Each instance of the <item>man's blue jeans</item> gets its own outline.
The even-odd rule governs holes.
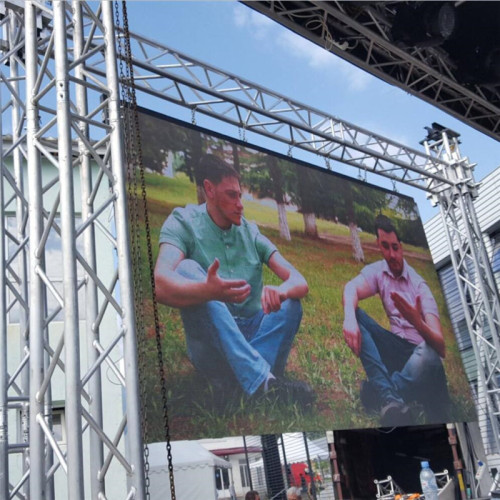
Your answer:
[[[233,316],[225,302],[213,301],[180,309],[185,331],[188,355],[195,368],[210,380],[227,380],[234,376],[244,391],[248,394],[252,395],[267,378],[269,373],[279,377],[283,374],[292,343],[297,332],[302,318],[302,309],[300,301],[290,299],[283,302],[279,311],[265,315],[262,310],[247,318]],[[176,271],[184,277],[200,282],[206,280],[206,273],[202,267],[194,261],[186,259],[179,264]]]
[[[356,315],[362,338],[360,357],[368,378],[383,403],[389,400],[404,402],[418,401],[423,405],[429,420],[440,421],[446,421],[449,402],[449,398],[445,373],[441,360],[436,351],[425,342],[415,345],[399,337],[382,327],[361,309],[357,308]]]

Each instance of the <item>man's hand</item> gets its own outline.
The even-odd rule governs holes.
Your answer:
[[[343,297],[344,315],[343,332],[346,343],[355,355],[359,357],[361,350],[362,338],[358,323],[356,316],[356,311],[359,301],[375,295],[368,283],[361,273],[345,285],[344,290]]]
[[[343,324],[343,332],[345,340],[347,344],[354,354],[359,357],[361,349],[361,334],[356,318],[350,320],[346,318]]]
[[[420,296],[417,296],[415,307],[411,304],[402,296],[396,292],[392,292],[390,296],[395,306],[401,314],[417,331],[421,331],[425,320],[424,319],[423,311]]]
[[[268,313],[279,311],[281,307],[281,303],[285,301],[287,298],[286,294],[280,290],[279,286],[265,285],[263,289],[261,297],[261,304],[264,314],[270,314]]]
[[[242,303],[247,299],[251,291],[251,286],[244,280],[227,280],[220,277],[217,273],[220,266],[220,261],[216,258],[207,270],[206,286],[208,291],[209,300],[215,300],[228,303]]]
[[[417,295],[415,307],[396,292],[392,292],[391,297],[395,306],[403,317],[416,329],[427,343],[443,358],[445,357],[446,347],[445,345],[439,317],[430,313],[424,314],[422,306],[421,297]]]

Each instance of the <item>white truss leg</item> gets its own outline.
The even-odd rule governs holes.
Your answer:
[[[478,396],[485,399],[487,408],[487,421],[491,426],[496,452],[500,451],[500,391],[498,379],[500,372],[499,356],[500,350],[500,306],[498,292],[494,279],[481,230],[478,223],[473,202],[478,193],[473,180],[472,168],[467,158],[460,155],[458,137],[449,136],[444,130],[440,139],[433,141],[426,140],[425,144],[428,154],[433,154],[450,163],[447,172],[448,177],[455,182],[455,186],[448,188],[432,199],[439,204],[443,223],[465,317],[472,340],[474,352],[478,367]],[[482,431],[484,442],[488,443],[488,430],[484,424]]]

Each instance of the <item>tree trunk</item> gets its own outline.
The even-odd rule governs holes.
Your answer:
[[[173,170],[174,155],[172,151],[168,150],[164,160],[166,160],[164,165],[163,172],[162,172],[165,177],[172,178],[174,177],[174,168]]]
[[[277,203],[278,212],[279,220],[279,225],[280,237],[287,241],[291,241],[291,237],[287,219],[285,203]]]
[[[205,193],[203,186],[197,185],[196,187],[198,204],[202,204],[205,203],[206,200]]]
[[[360,240],[358,228],[357,224],[352,222],[348,224],[351,236],[351,240],[353,251],[353,256],[356,262],[364,262],[364,255]]]
[[[316,222],[316,217],[314,213],[310,212],[311,213],[303,213],[304,227],[306,236],[307,236],[311,238],[318,238],[318,232]]]

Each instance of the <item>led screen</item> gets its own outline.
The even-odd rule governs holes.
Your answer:
[[[415,202],[411,198],[198,128],[141,109],[139,116],[154,270],[154,280],[168,400],[169,423],[172,439],[193,439],[234,435],[265,434],[307,430],[388,427],[464,421],[475,419],[473,402]],[[138,309],[146,331],[146,358],[140,376],[146,387],[143,403],[146,411],[150,440],[163,440],[164,426],[156,350],[152,293],[144,293]],[[149,280],[145,277],[141,286],[148,292]],[[144,244],[141,249],[146,263],[148,250]]]

